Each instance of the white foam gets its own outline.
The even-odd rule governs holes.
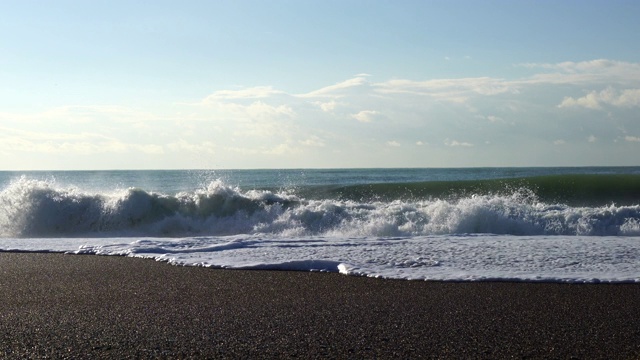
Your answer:
[[[242,269],[270,269],[338,272],[343,274],[402,279],[471,281],[488,280],[576,282],[640,282],[640,237],[558,236],[460,235],[372,238],[316,237],[277,238],[270,236],[254,235],[247,236],[167,238],[23,239],[3,239],[0,245],[1,250],[60,251],[82,254],[123,255],[155,259],[179,265]]]

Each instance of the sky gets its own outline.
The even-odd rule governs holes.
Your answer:
[[[290,0],[76,1],[4,0],[0,2],[0,170],[177,169],[435,167],[554,166],[639,166],[640,160],[640,1],[545,0],[529,1]]]

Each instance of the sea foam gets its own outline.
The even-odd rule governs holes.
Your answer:
[[[65,252],[76,254],[117,255],[153,259],[176,265],[236,269],[313,271],[338,272],[347,275],[416,280],[479,281],[525,281],[530,282],[609,283],[640,282],[640,246],[640,237],[551,236],[474,235],[468,234],[407,237],[362,238],[310,237],[231,236],[217,237],[156,238],[76,238],[48,239],[4,239],[0,244],[0,250],[45,251]]]

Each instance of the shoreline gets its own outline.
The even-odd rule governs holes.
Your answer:
[[[157,261],[120,256],[70,255],[55,253],[0,252],[0,302],[3,307],[0,317],[0,357],[138,358],[227,358],[250,357],[275,358],[292,357],[315,358],[414,358],[418,357],[471,358],[638,358],[640,354],[640,284],[582,284],[507,282],[450,282],[398,280],[348,276],[332,273],[255,270],[233,270],[175,266]]]

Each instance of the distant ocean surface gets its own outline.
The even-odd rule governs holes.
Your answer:
[[[34,251],[147,257],[174,264],[230,268],[340,272],[344,274],[403,279],[474,281],[490,280],[572,282],[640,282],[640,167],[570,167],[564,168],[358,169],[93,171],[0,172],[0,251]]]

